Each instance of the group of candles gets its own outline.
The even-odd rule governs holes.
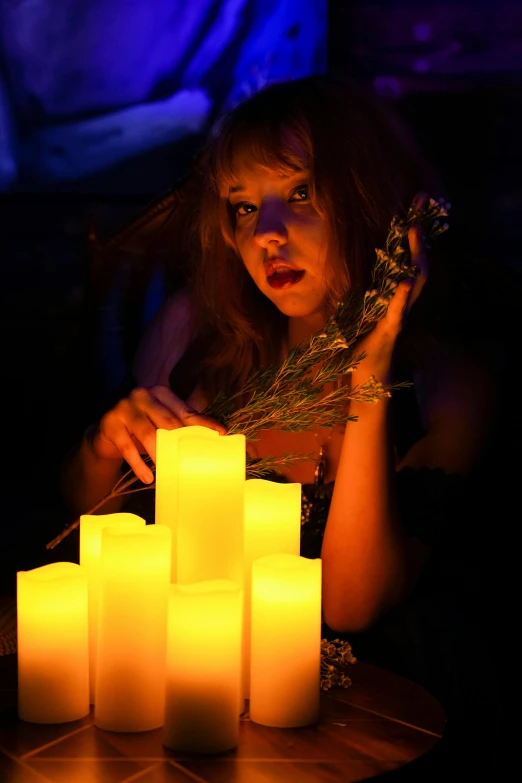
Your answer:
[[[245,439],[242,435],[222,436],[207,428],[189,427],[171,431],[157,430],[155,525],[147,525],[139,516],[125,513],[81,517],[80,531],[80,564],[61,562],[17,574],[19,718],[38,723],[59,723],[83,718],[94,703],[94,723],[104,730],[132,732],[163,728],[163,743],[175,751],[212,754],[237,746],[240,717],[248,697],[251,720],[269,726],[287,727],[308,725],[318,720],[320,684],[321,561],[299,557],[301,485],[280,484],[259,479],[245,480]]]

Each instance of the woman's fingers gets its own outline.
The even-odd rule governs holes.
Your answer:
[[[125,422],[129,430],[142,445],[153,461],[156,462],[156,435],[157,429],[171,430],[184,426],[173,410],[162,402],[155,393],[155,389],[138,388],[132,391],[127,401],[122,401]],[[124,408],[127,402],[127,410]]]
[[[185,402],[176,396],[168,387],[162,386],[152,387],[152,392],[168,410],[172,412],[179,423],[178,426],[203,426],[214,430],[220,434],[226,434],[226,428],[221,424],[212,418],[201,414]]]
[[[396,337],[401,329],[404,317],[409,304],[411,293],[414,286],[414,281],[410,278],[402,281],[398,284],[393,296],[389,303],[385,319],[387,329]]]
[[[424,192],[418,192],[414,197],[412,201],[412,206],[418,211],[422,211],[426,209],[428,205],[430,196]]]
[[[419,224],[415,224],[408,232],[408,238],[412,265],[415,265],[419,270],[419,274],[422,275],[427,276],[428,270],[428,263],[425,239],[422,228]]]
[[[130,430],[124,420],[120,418],[115,409],[101,419],[99,430],[94,439],[98,441],[96,449],[99,455],[108,458],[123,458],[139,479],[146,483],[150,483],[154,480],[152,472],[141,457],[138,443],[142,444],[143,440],[147,441],[146,433],[147,423],[143,420],[143,427],[139,427],[135,416],[133,420],[133,425]],[[142,429],[141,436],[136,435],[138,429]]]
[[[200,414],[171,392],[167,387],[157,386],[150,389],[142,388],[134,389],[128,397],[122,400],[102,418],[98,430],[92,442],[96,454],[103,459],[124,459],[137,476],[145,483],[152,483],[153,473],[140,455],[146,453],[156,462],[156,436],[158,428],[170,430],[181,427],[198,425],[211,428],[222,434],[226,434],[226,428],[211,418]]]
[[[420,294],[428,277],[428,258],[426,244],[423,227],[420,223],[415,223],[408,232],[408,239],[410,251],[411,263],[418,270],[418,274],[415,280],[406,306],[405,315],[409,312],[414,303]],[[413,200],[413,205],[417,210],[421,211],[425,210],[428,204],[429,196],[424,193],[418,193]]]

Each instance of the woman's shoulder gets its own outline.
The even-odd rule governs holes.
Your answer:
[[[191,341],[193,334],[193,305],[189,291],[183,288],[170,295],[161,306],[147,328],[139,344],[133,363],[133,374],[138,386],[151,386],[157,384],[167,385],[170,372],[183,355]]]

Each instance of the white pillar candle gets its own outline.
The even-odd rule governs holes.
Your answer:
[[[250,619],[252,562],[260,557],[272,554],[286,554],[299,555],[300,549],[301,517],[301,485],[296,483],[283,484],[261,479],[251,479],[245,482],[244,552],[244,636],[243,659],[243,692],[245,697],[249,699],[250,685]]]
[[[100,563],[102,530],[108,527],[117,527],[126,531],[145,528],[145,520],[134,514],[121,512],[107,515],[82,515],[80,519],[80,565],[86,568],[88,581],[89,633],[89,673],[90,684],[89,693],[90,703],[94,705],[95,691],[98,632],[98,611],[100,584]]]
[[[321,619],[321,559],[312,560],[288,554],[266,556],[254,561],[252,569],[251,665],[250,719],[260,724],[277,727],[296,727],[312,724],[319,719]]]
[[[190,585],[171,585],[169,606],[166,708],[164,734],[164,745],[175,751],[202,754],[218,753],[235,747],[238,741],[239,721],[242,620],[242,592],[239,585],[228,580],[214,580]]]
[[[243,580],[243,529],[246,450],[245,438],[241,435],[221,436],[214,438],[201,438],[197,433],[192,437],[185,437],[179,441],[178,486],[178,519],[177,580],[179,584],[184,584],[217,579],[229,579],[241,585]]]
[[[89,714],[88,622],[87,599],[87,575],[85,569],[74,563],[58,562],[28,571],[17,572],[18,690],[18,715],[23,720],[36,723],[61,723],[77,720]]]
[[[177,551],[178,487],[179,461],[179,442],[186,438],[196,438],[200,441],[207,439],[216,439],[220,437],[216,431],[209,428],[198,426],[184,427],[173,430],[158,429],[156,437],[156,461],[155,520],[156,524],[168,526],[171,530],[171,583],[177,583]]]
[[[102,532],[100,605],[97,673],[95,696],[95,724],[100,728],[114,731],[131,732],[144,731],[160,727],[164,720],[167,614],[170,573],[170,531],[166,526],[148,525],[142,531],[123,532],[116,528],[107,528]]]

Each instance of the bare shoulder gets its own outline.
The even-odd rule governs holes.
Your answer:
[[[441,468],[450,473],[469,474],[480,459],[487,447],[494,422],[495,402],[497,391],[497,385],[494,371],[489,364],[474,353],[458,350],[440,350],[427,357],[423,367],[415,376],[415,385],[426,436],[412,446],[400,466]]]
[[[167,385],[170,372],[183,355],[190,342],[192,334],[192,316],[193,310],[190,295],[185,288],[169,296],[162,305],[146,330],[139,344],[133,364],[133,372],[136,382],[141,386],[149,386],[157,384]]]

